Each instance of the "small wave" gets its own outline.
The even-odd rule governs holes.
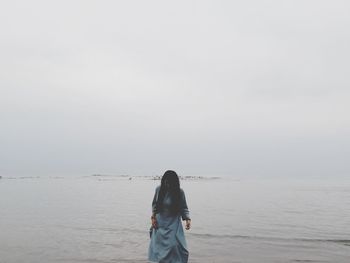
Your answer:
[[[254,236],[240,235],[233,235],[223,234],[225,235],[212,234],[204,233],[206,234],[199,233],[195,233],[191,232],[193,233],[188,233],[188,235],[189,235],[202,238],[222,238],[235,239],[240,238],[251,239],[255,239],[258,238]]]
[[[301,238],[294,238],[274,237],[264,236],[242,235],[220,234],[200,233],[190,232],[185,235],[206,239],[244,239],[272,241],[282,241],[286,242],[290,241],[299,242],[327,242],[336,243],[344,245],[350,246],[350,240],[346,239],[323,239]],[[129,232],[141,234],[145,233],[145,230],[132,228],[119,228],[121,229],[113,228],[97,228],[97,230],[104,231],[108,231]]]
[[[307,259],[295,259],[291,261],[294,262],[305,262],[303,263],[310,262],[326,262],[324,261],[317,260]]]
[[[276,237],[260,236],[238,235],[222,234],[224,235],[217,234],[199,233],[195,233],[191,232],[193,233],[188,233],[188,235],[200,238],[224,239],[245,239],[266,240],[286,241],[317,242],[327,242],[336,243],[348,246],[350,246],[350,240],[346,239],[323,239],[301,238],[292,238]]]
[[[346,245],[346,246],[350,246],[350,240],[342,239],[327,239],[329,240],[325,240],[329,242],[340,243]]]

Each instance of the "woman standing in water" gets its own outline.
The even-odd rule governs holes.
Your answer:
[[[189,254],[181,220],[186,220],[186,230],[189,230],[191,226],[191,222],[184,192],[180,187],[178,175],[174,171],[168,170],[164,174],[161,180],[161,185],[156,188],[152,204],[152,217],[151,215],[152,226],[151,239],[148,252],[148,258],[151,262],[166,263],[187,263],[188,261]]]

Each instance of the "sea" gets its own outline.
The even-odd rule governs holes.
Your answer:
[[[192,228],[185,231],[189,254],[189,263],[256,263],[309,262],[350,263],[350,178],[284,177],[258,177],[214,176],[193,176],[183,177],[180,183],[185,193],[192,220]],[[3,176],[0,180],[0,263],[127,263],[147,263],[147,253],[150,239],[149,235],[151,204],[156,186],[160,184],[159,177],[149,176],[112,175],[46,176]]]

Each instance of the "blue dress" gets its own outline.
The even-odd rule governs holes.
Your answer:
[[[170,207],[172,201],[169,193],[165,193],[162,212],[156,214],[156,219],[158,224],[158,228],[153,230],[148,252],[148,258],[150,262],[167,263],[187,263],[188,261],[189,253],[187,249],[187,245],[181,220],[190,219],[189,212],[187,205],[184,191],[180,188],[181,198],[180,212],[176,215],[171,215],[167,208]],[[156,201],[158,197],[160,187],[159,185],[156,189],[152,204],[152,212],[155,213]]]

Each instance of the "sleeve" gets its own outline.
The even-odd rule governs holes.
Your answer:
[[[155,191],[154,197],[152,203],[152,213],[155,214],[157,213],[156,208],[156,203],[158,198],[159,188],[158,186]]]
[[[186,200],[185,194],[183,190],[181,188],[181,214],[182,220],[192,219],[190,217],[189,211]]]

